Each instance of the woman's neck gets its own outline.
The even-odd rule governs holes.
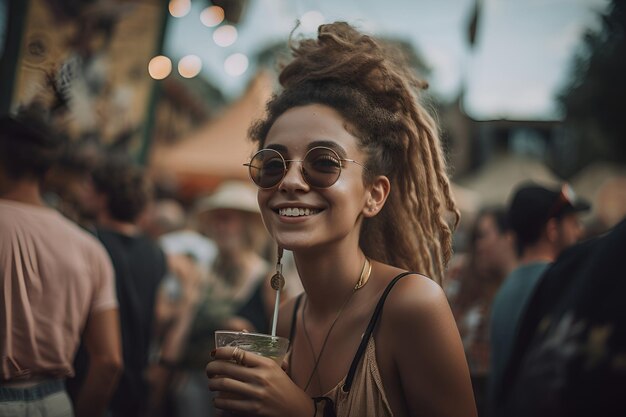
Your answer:
[[[295,263],[308,299],[308,309],[312,315],[323,316],[335,314],[354,288],[361,274],[365,258],[359,247],[352,250],[341,251],[335,250],[322,253],[315,251],[300,252],[294,253]]]

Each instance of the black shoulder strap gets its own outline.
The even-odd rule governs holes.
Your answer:
[[[305,293],[301,293],[297,298],[295,302],[290,328],[289,337],[290,344],[293,343],[293,342],[295,335],[296,330],[297,314],[299,307],[300,304]]]
[[[416,274],[413,272],[405,272],[398,275],[388,284],[380,298],[373,313],[351,365],[345,383],[341,389],[345,392],[349,392],[351,387],[356,370],[361,358],[364,353],[370,338],[381,314],[386,298],[393,287],[402,277],[412,274]]]

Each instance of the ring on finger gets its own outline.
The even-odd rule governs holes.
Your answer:
[[[243,365],[243,363],[245,356],[245,351],[239,347],[235,347],[233,351],[231,356],[231,360],[240,365]]]

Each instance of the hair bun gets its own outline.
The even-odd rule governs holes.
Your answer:
[[[293,31],[289,43],[294,59],[282,69],[279,79],[281,85],[286,89],[294,88],[304,83],[323,81],[355,86],[374,100],[381,102],[392,112],[401,111],[408,107],[407,98],[413,101],[417,98],[418,90],[426,88],[428,84],[419,80],[411,70],[402,52],[390,42],[381,41],[360,32],[345,21],[320,25],[317,39],[294,40]],[[412,92],[412,97],[406,97],[407,90]]]

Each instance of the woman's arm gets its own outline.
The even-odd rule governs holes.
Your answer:
[[[422,276],[410,276],[399,281],[386,302],[382,321],[381,332],[392,342],[384,345],[392,352],[409,415],[414,416],[422,415],[436,417],[468,417],[477,416],[469,372],[463,348],[455,322],[446,298],[441,288],[431,280]]]

